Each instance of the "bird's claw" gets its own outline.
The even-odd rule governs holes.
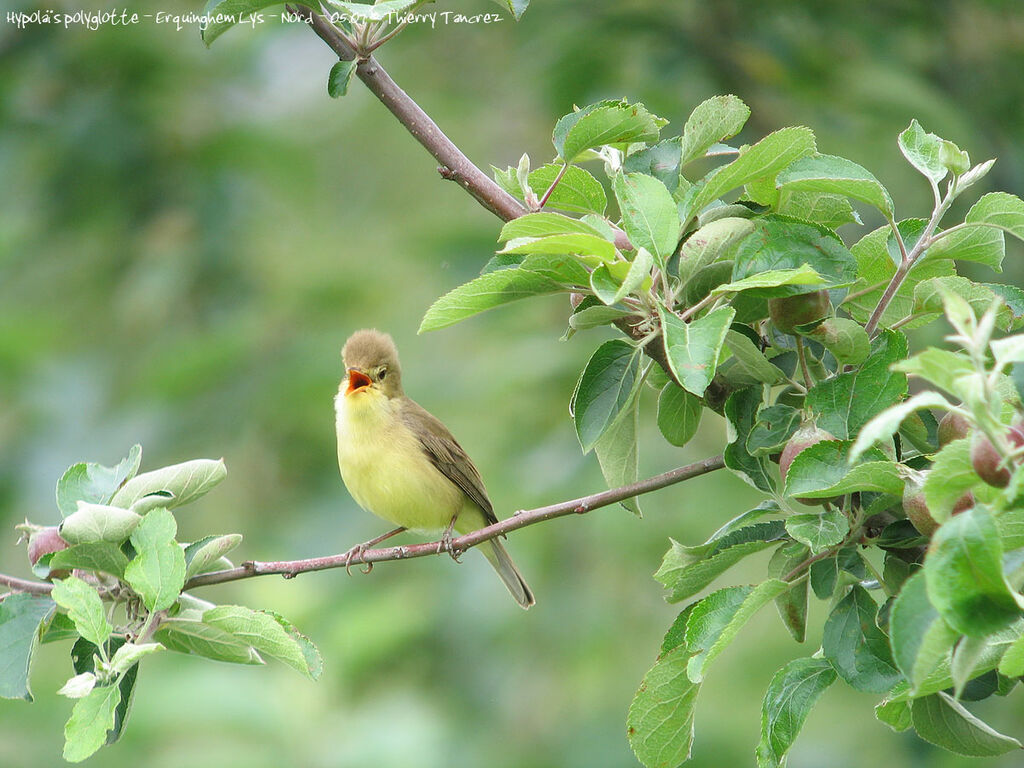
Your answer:
[[[354,546],[344,554],[344,566],[347,574],[351,576],[351,567],[353,559],[362,557],[369,547],[368,543],[362,543]],[[365,574],[370,572],[373,567],[373,563],[365,563],[366,568],[359,569]]]
[[[437,547],[437,555],[443,552],[447,552],[455,562],[459,563],[463,550],[454,546],[453,541],[452,530],[453,526],[450,525],[443,533]]]

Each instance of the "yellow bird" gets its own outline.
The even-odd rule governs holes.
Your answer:
[[[339,466],[343,481],[354,499],[362,508],[399,527],[375,542],[406,529],[429,534],[444,531],[444,540],[449,542],[452,530],[462,535],[498,521],[478,470],[447,428],[435,417],[403,393],[397,349],[390,335],[368,329],[355,332],[346,342],[341,353],[347,376],[341,381],[335,403]],[[535,604],[534,596],[500,541],[494,538],[477,546],[494,568],[518,604],[526,609]]]

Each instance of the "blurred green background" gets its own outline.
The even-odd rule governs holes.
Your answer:
[[[349,332],[368,325],[391,331],[402,351],[407,391],[448,423],[482,471],[500,515],[602,489],[595,458],[581,456],[566,408],[576,377],[599,338],[584,334],[560,343],[568,306],[559,296],[508,307],[418,338],[418,321],[433,298],[474,276],[494,251],[498,224],[455,185],[440,180],[431,159],[357,82],[342,101],[328,99],[324,82],[333,56],[307,28],[273,23],[233,30],[207,51],[195,29],[152,24],[94,31],[37,26],[20,30],[0,18],[0,524],[0,571],[29,575],[12,526],[23,519],[55,524],[54,483],[68,465],[82,459],[114,464],[135,441],[144,444],[143,469],[200,456],[226,458],[230,476],[214,493],[178,515],[182,538],[237,531],[246,534],[238,558],[282,559],[338,552],[383,530],[383,524],[355,507],[336,473],[332,400],[341,372],[338,350]],[[720,472],[646,497],[643,521],[616,507],[529,528],[511,537],[508,545],[539,599],[530,613],[520,612],[480,557],[470,553],[458,567],[446,557],[378,566],[370,576],[333,571],[287,581],[271,577],[201,590],[203,598],[280,610],[318,644],[327,663],[323,679],[313,685],[282,666],[234,667],[168,653],[145,662],[125,738],[92,760],[102,766],[419,766],[634,766],[623,727],[629,701],[676,612],[651,578],[671,537],[693,544],[761,498],[736,478]],[[1000,157],[984,188],[1024,192],[1024,20],[1015,3],[918,0],[882,3],[633,1],[536,1],[520,24],[413,26],[379,55],[391,73],[478,164],[511,165],[527,150],[537,166],[551,157],[550,129],[572,105],[625,95],[672,120],[665,136],[678,132],[693,106],[714,93],[738,93],[754,110],[743,141],[792,123],[812,126],[823,151],[845,155],[869,167],[891,189],[901,217],[927,215],[931,193],[898,153],[895,137],[912,119],[968,149],[975,161]],[[752,765],[763,689],[781,662],[815,651],[819,635],[796,647],[771,609],[761,613],[715,666],[699,700],[693,766]],[[969,764],[874,721],[873,699],[837,685],[821,699],[791,755],[791,767],[839,768],[880,763],[943,767]],[[0,702],[0,766],[57,766],[70,703],[54,693],[71,671],[65,646],[45,646],[34,664],[35,703]],[[666,446],[648,418],[641,438],[644,476],[718,452],[724,423],[712,416],[685,450]],[[998,727],[1022,737],[1020,692],[976,708]],[[134,9],[183,13],[200,9],[181,1],[141,0]],[[437,10],[493,11],[485,0],[456,0]],[[735,583],[764,573],[758,559],[727,577]],[[1021,284],[1021,268],[1011,264],[1006,281]],[[99,8],[61,0],[55,9]]]

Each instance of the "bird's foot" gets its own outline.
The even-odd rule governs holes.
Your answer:
[[[353,559],[361,559],[370,546],[371,542],[364,542],[351,547],[343,556],[343,562],[347,574],[351,576],[351,567]],[[365,567],[360,569],[365,575],[372,571],[373,563],[365,563]]]
[[[463,550],[453,545],[453,528],[457,517],[453,517],[448,526],[442,534],[440,541],[438,542],[437,555],[446,552],[457,562],[461,562],[460,560]]]
[[[404,527],[398,527],[368,541],[354,546],[342,555],[344,567],[349,575],[353,559],[361,559],[366,552],[373,546],[406,530]],[[370,573],[373,568],[373,562],[367,562],[361,570],[364,574]]]

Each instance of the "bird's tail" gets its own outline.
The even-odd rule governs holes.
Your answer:
[[[507,551],[498,539],[482,542],[478,547],[493,567],[517,602],[522,608],[526,609],[535,604],[535,597],[516,567]]]

